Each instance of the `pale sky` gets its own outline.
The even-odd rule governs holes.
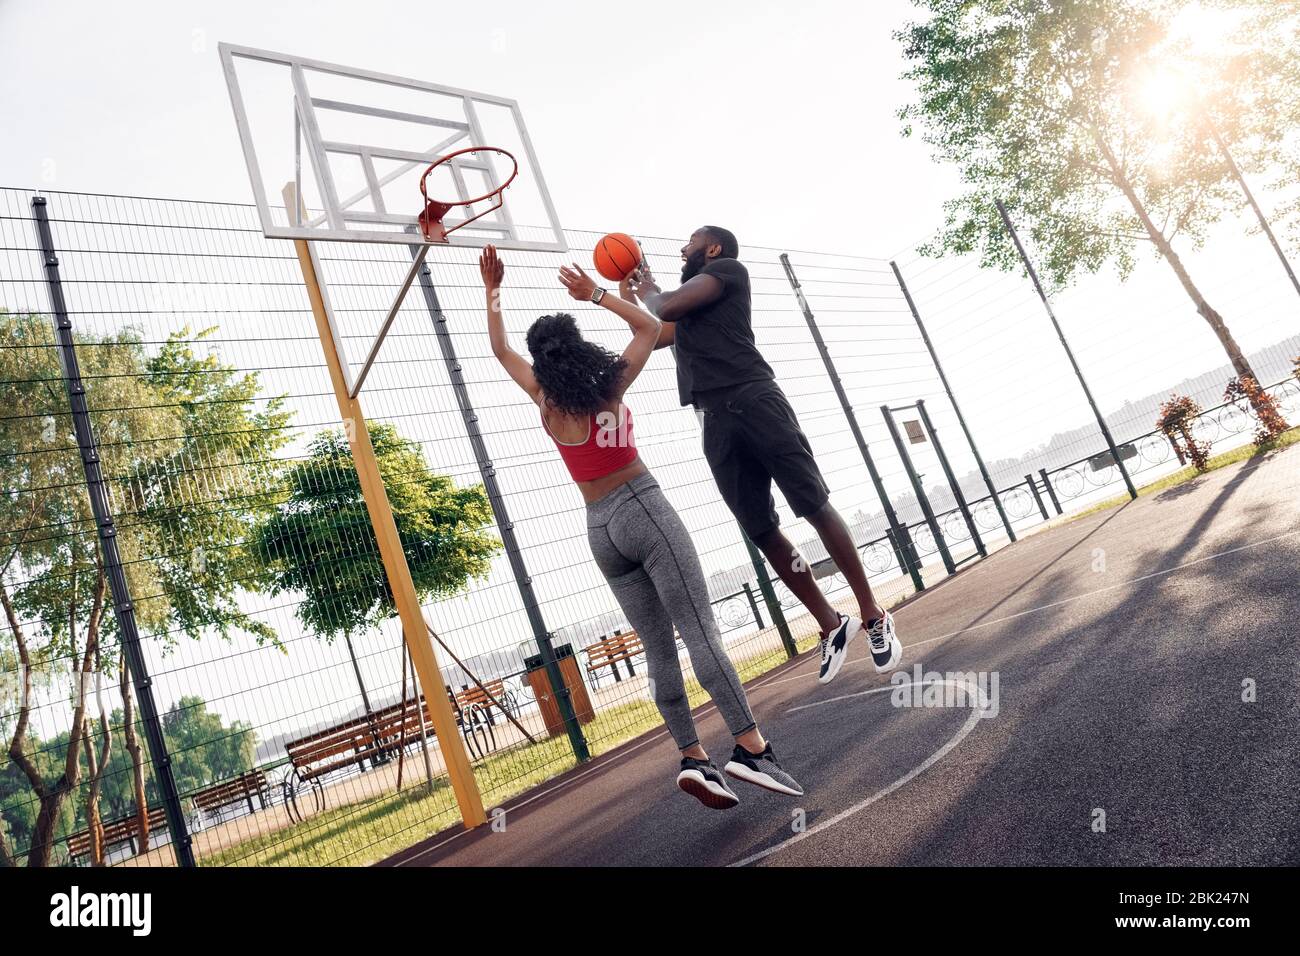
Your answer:
[[[0,92],[6,146],[0,158],[0,181],[7,185],[251,202],[216,50],[218,40],[267,48],[516,98],[520,102],[564,226],[679,236],[705,220],[728,225],[746,242],[886,256],[927,231],[953,176],[930,165],[924,145],[900,140],[895,112],[904,97],[896,43],[889,36],[910,11],[904,0],[863,3],[670,3],[628,8],[623,16],[607,3],[370,3],[137,2],[125,7],[73,0],[58,4],[11,0],[0,6]]]

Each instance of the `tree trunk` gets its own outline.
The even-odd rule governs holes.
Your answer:
[[[89,860],[92,866],[103,866],[105,862],[104,831],[98,805],[99,777],[99,766],[97,762],[91,733],[87,733],[83,738],[83,746],[87,762],[87,773],[90,786],[85,799],[85,812],[90,837],[89,852]]]
[[[349,633],[345,632],[345,640],[354,670],[367,716],[372,713],[372,709],[359,665]]]
[[[1111,171],[1114,183],[1125,195],[1159,253],[1170,265],[1182,286],[1195,305],[1197,311],[1208,324],[1224,349],[1238,377],[1258,379],[1220,314],[1207,301],[1188,273],[1180,258],[1164,235],[1155,225],[1129,179],[1106,142],[1094,129],[1093,136]]]
[[[31,676],[29,652],[23,632],[3,581],[4,574],[17,556],[26,537],[36,519],[45,496],[34,496],[32,505],[31,519],[19,536],[8,559],[0,567],[0,603],[12,632],[18,653],[19,679],[18,720],[7,752],[15,764],[28,776],[29,783],[33,783],[30,762],[24,762],[22,746],[30,716]],[[5,821],[0,816],[0,868],[13,868],[18,866],[18,860],[7,836]],[[35,785],[34,790],[41,793]]]
[[[14,764],[22,768],[39,800],[41,794],[39,776],[33,778],[31,765],[22,749],[22,745],[30,717],[31,676],[30,657],[25,638],[2,578],[0,578],[0,604],[3,608],[17,647],[19,663],[18,719],[7,752]],[[17,866],[17,860],[5,841],[2,821],[0,821],[0,861],[6,866]]]
[[[100,753],[96,756],[92,735],[88,732],[83,739],[87,763],[87,778],[89,786],[86,798],[86,817],[91,833],[91,858],[94,865],[105,866],[107,849],[104,844],[104,832],[99,802],[103,775],[107,768],[111,754],[112,735],[109,720],[103,704],[100,682],[100,652],[96,646],[95,692],[103,741]]]
[[[94,641],[89,639],[84,657],[78,662],[74,628],[68,636],[75,680],[75,702],[63,772],[53,785],[46,785],[38,769],[21,750],[21,739],[25,736],[26,714],[20,716],[20,726],[24,733],[15,735],[10,753],[28,778],[38,795],[40,805],[28,854],[28,867],[47,867],[51,863],[54,847],[54,831],[63,802],[80,784],[82,738],[85,732],[85,677],[91,666]],[[96,618],[101,608],[105,587],[103,574],[97,577],[92,617]],[[69,626],[75,625],[76,584],[77,572],[73,570],[69,607]]]
[[[140,854],[149,850],[149,837],[147,796],[145,785],[143,755],[135,728],[133,691],[124,649],[119,662],[120,688],[123,705],[123,727],[124,745],[131,758],[139,848]]]
[[[31,846],[27,852],[27,866],[49,866],[55,851],[55,827],[59,821],[59,812],[64,802],[81,783],[81,758],[82,738],[86,733],[86,675],[91,666],[89,653],[82,661],[78,661],[73,645],[73,672],[77,705],[73,710],[72,730],[68,733],[68,751],[64,758],[64,771],[52,786],[46,787],[39,771],[29,760],[22,769],[40,796],[40,809],[36,816],[36,824],[31,833]],[[40,783],[39,791],[34,785]]]

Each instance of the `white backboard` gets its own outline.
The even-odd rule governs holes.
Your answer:
[[[503,194],[503,206],[447,236],[450,244],[477,247],[490,241],[501,248],[565,252],[567,247],[517,102],[507,98],[221,42],[219,51],[262,227],[267,237],[369,242],[423,243],[415,220],[423,205],[418,183],[426,168],[440,157],[470,146],[495,146],[509,151],[519,163],[519,174]],[[428,196],[446,201],[481,196],[508,178],[511,164],[502,156],[487,151],[455,158],[436,169],[427,182]],[[491,206],[490,202],[453,208],[443,220],[448,229]],[[307,211],[295,215],[286,210],[280,195],[287,182],[292,182]]]

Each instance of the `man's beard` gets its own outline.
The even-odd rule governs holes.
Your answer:
[[[691,254],[684,262],[681,273],[681,280],[683,283],[700,273],[707,263],[707,258],[702,250]]]

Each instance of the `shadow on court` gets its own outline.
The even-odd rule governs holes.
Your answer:
[[[814,658],[809,654],[747,685],[756,715],[784,763],[806,787],[804,798],[783,797],[734,782],[742,806],[727,812],[708,811],[675,789],[676,751],[663,730],[648,735],[506,804],[503,830],[447,831],[385,862],[391,865],[843,865],[904,864],[1231,865],[1300,863],[1300,677],[1297,622],[1300,618],[1300,448],[1200,477],[1178,498],[1154,496],[1023,539],[906,606],[897,614],[906,674],[997,676],[995,713],[980,719],[969,706],[897,707],[889,680],[871,670],[861,645],[833,685],[818,686]],[[731,746],[717,713],[707,706],[697,713],[702,740],[721,765]]]

